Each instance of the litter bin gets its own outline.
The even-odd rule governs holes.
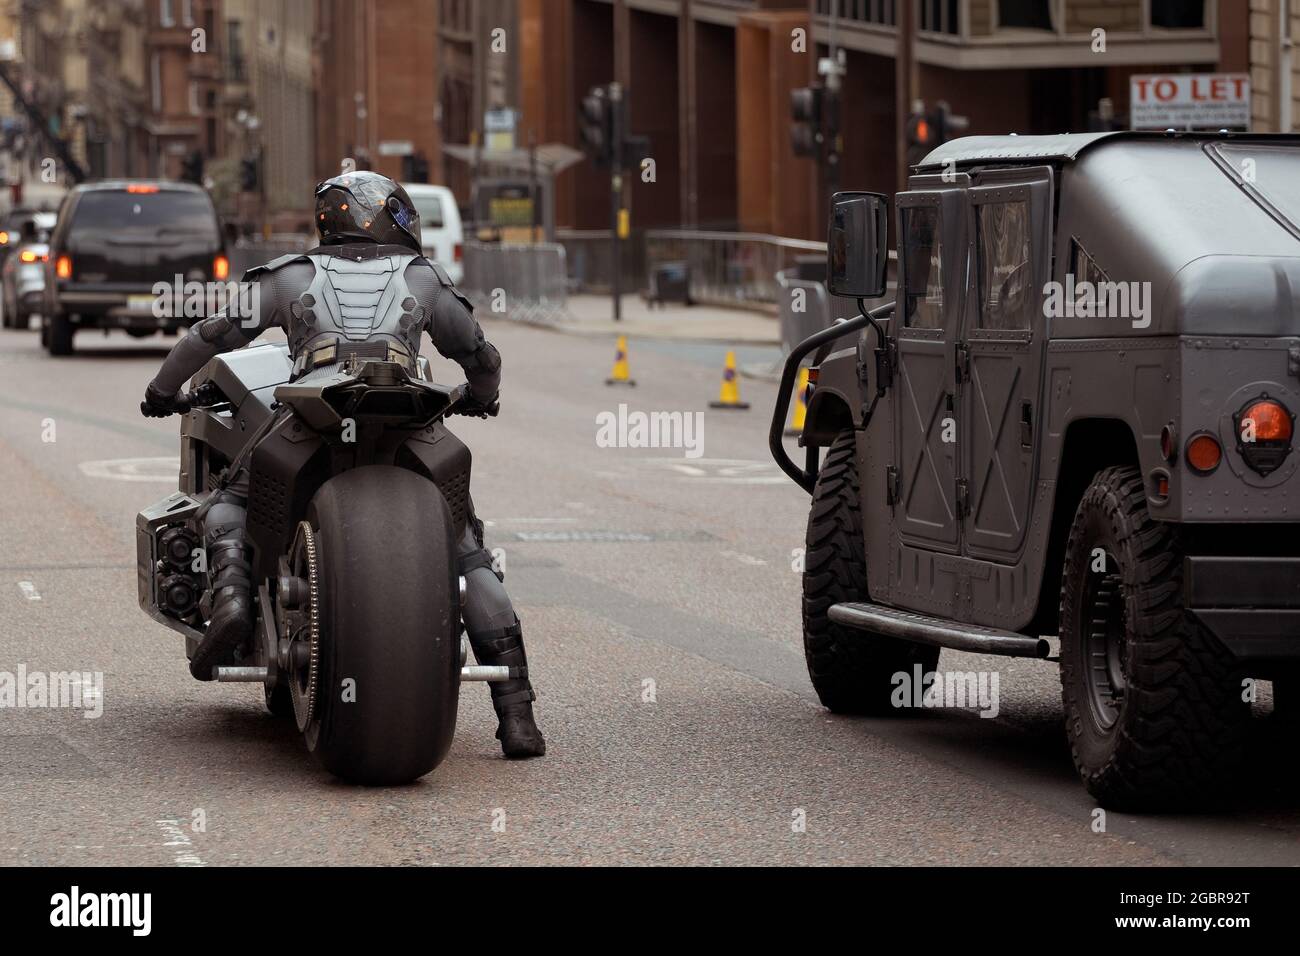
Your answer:
[[[688,263],[681,261],[660,263],[651,272],[649,278],[649,286],[646,297],[648,304],[661,306],[668,302],[679,302],[686,305],[691,305],[690,290],[690,269]]]

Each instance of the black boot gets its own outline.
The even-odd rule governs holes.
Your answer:
[[[527,673],[527,666],[520,623],[516,623],[508,628],[482,635],[469,635],[476,659],[485,666],[508,666],[518,674],[517,678],[490,684],[493,706],[499,721],[497,737],[501,742],[504,755],[511,759],[521,759],[545,755],[545,742],[533,716],[532,703],[535,698]]]
[[[209,544],[208,552],[209,566],[214,589],[212,614],[204,637],[190,661],[191,674],[198,680],[213,680],[212,667],[229,662],[236,650],[251,637],[254,620],[251,590],[251,568],[244,544],[244,531],[237,529],[224,532]]]

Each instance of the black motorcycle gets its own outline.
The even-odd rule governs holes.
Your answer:
[[[291,362],[285,345],[263,345],[221,355],[196,375],[181,427],[180,490],[137,515],[139,604],[151,617],[184,635],[190,658],[203,638],[213,599],[202,544],[202,514],[207,497],[242,466],[250,478],[246,534],[251,548],[257,619],[252,638],[233,663],[214,668],[215,680],[262,683],[269,711],[294,718],[310,750],[336,776],[364,784],[398,784],[418,778],[437,766],[449,750],[455,728],[460,680],[510,680],[511,668],[465,667],[467,648],[459,620],[464,584],[458,573],[456,545],[466,526],[471,457],[469,449],[442,425],[466,391],[432,384],[425,359],[413,373],[401,363],[357,355],[297,382],[290,382]]]

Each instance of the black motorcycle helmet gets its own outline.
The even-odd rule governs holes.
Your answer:
[[[352,241],[370,241],[382,244],[400,244],[408,247],[418,254],[422,252],[419,215],[405,190],[396,182],[374,171],[357,171],[340,175],[319,183],[315,189],[316,223],[322,245],[340,244]]]

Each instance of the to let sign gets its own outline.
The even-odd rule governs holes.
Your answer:
[[[1165,74],[1133,75],[1130,80],[1130,129],[1193,129],[1248,128],[1250,123],[1250,82],[1248,74]]]

